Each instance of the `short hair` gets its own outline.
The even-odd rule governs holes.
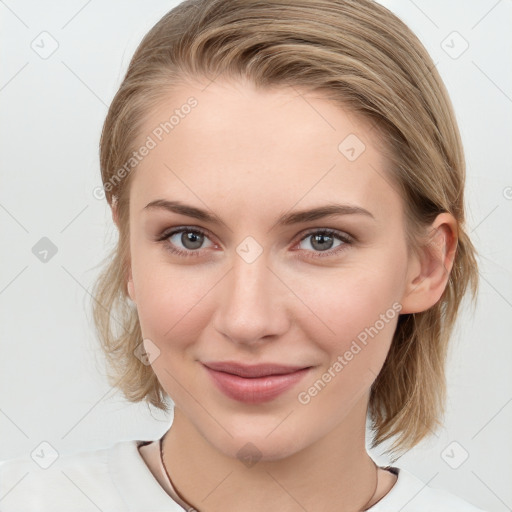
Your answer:
[[[219,76],[249,80],[260,88],[295,86],[308,91],[318,91],[334,103],[370,121],[385,144],[390,174],[404,201],[408,249],[417,250],[427,243],[420,233],[442,212],[450,212],[458,222],[458,238],[455,258],[445,290],[437,303],[425,311],[400,315],[384,365],[371,386],[368,411],[373,435],[372,449],[387,439],[395,438],[389,453],[408,451],[441,424],[446,398],[445,366],[448,344],[461,302],[470,284],[474,301],[478,287],[476,252],[466,230],[464,199],[465,165],[463,149],[454,111],[443,82],[429,54],[415,34],[392,12],[372,0],[186,0],[165,14],[144,37],[133,56],[123,80],[111,104],[103,126],[100,143],[101,174],[108,203],[116,202],[119,226],[119,241],[103,262],[104,267],[94,286],[93,314],[96,331],[108,364],[109,381],[131,402],[145,401],[167,412],[166,394],[151,367],[133,355],[142,338],[136,309],[128,303],[127,280],[129,265],[129,192],[133,172],[126,172],[126,163],[132,155],[143,124],[151,110],[170,93],[175,85],[200,77],[212,80]],[[124,168],[123,179],[116,179]]]

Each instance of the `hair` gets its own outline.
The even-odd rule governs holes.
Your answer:
[[[131,158],[143,124],[151,110],[171,92],[174,85],[201,77],[212,81],[219,76],[249,81],[260,88],[295,86],[310,91],[318,91],[334,103],[370,121],[385,144],[392,182],[398,186],[404,204],[408,247],[417,250],[427,243],[421,235],[441,212],[451,213],[458,222],[457,247],[453,266],[441,299],[424,312],[400,315],[387,357],[371,388],[368,408],[373,436],[372,448],[393,437],[394,443],[387,453],[407,452],[440,425],[445,411],[446,389],[445,367],[448,344],[463,297],[469,284],[475,301],[478,285],[476,253],[466,231],[464,201],[465,163],[460,135],[450,98],[429,54],[414,33],[392,12],[372,0],[186,0],[164,15],[144,37],[133,56],[123,80],[111,104],[103,126],[100,143],[100,167],[106,198],[111,208],[116,201],[119,232],[118,242],[106,259],[94,287],[93,313],[96,330],[110,370],[109,379],[131,403],[144,401],[168,412],[167,396],[150,365],[144,364],[133,354],[143,339],[137,312],[130,303],[126,284],[129,266],[129,194],[132,172],[119,173]]]

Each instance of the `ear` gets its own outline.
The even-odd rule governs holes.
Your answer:
[[[118,209],[117,206],[117,196],[113,195],[111,204],[112,216],[114,222],[118,229],[119,229]]]
[[[127,287],[128,293],[132,302],[136,303],[136,299],[135,290],[133,282],[132,271],[130,266],[129,273],[129,274],[127,282]]]
[[[132,302],[136,303],[135,292],[132,275],[131,264],[128,272],[127,283],[127,288],[128,294]],[[112,216],[113,220],[119,230],[119,224],[117,196],[113,195],[111,205],[112,212]]]
[[[413,313],[425,311],[437,303],[441,297],[446,287],[456,254],[458,236],[457,221],[450,213],[440,213],[429,228],[426,240],[423,246],[419,248],[419,255],[413,254],[410,260],[405,292],[402,301],[402,309],[400,313]]]

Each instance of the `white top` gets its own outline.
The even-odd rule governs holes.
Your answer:
[[[182,512],[187,509],[172,487],[159,458],[159,439],[150,441],[132,440],[119,442],[107,448],[81,452],[58,457],[50,466],[52,449],[47,445],[34,452],[32,457],[21,457],[0,462],[0,512],[9,512]],[[429,487],[411,473],[401,468],[390,468],[398,477],[393,487],[380,501],[370,508],[369,512],[486,512],[446,491]],[[143,447],[144,458],[138,448]],[[39,465],[47,465],[47,470]]]

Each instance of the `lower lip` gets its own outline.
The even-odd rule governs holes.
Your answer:
[[[278,396],[291,388],[301,380],[311,368],[307,368],[287,374],[253,378],[246,378],[224,372],[213,370],[204,366],[219,390],[232,399],[249,404],[257,404],[266,402],[274,399]]]

